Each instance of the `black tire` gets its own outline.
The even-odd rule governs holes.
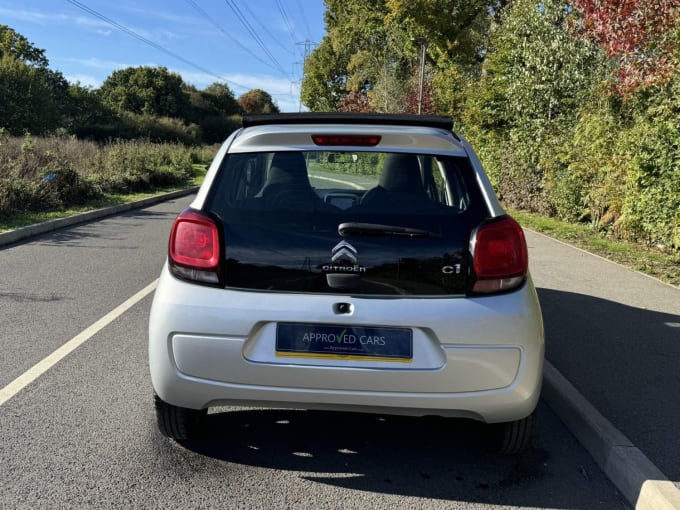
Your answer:
[[[499,454],[506,455],[515,455],[523,452],[530,444],[534,435],[535,429],[535,412],[520,420],[494,425],[496,440],[496,449]]]
[[[158,395],[154,394],[155,411],[158,429],[166,437],[177,440],[181,440],[194,439],[201,436],[204,432],[207,413],[207,409],[196,410],[172,405],[162,400]]]

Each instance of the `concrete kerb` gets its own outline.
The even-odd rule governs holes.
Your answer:
[[[598,464],[605,474],[635,509],[680,510],[680,490],[636,447],[610,422],[596,410],[556,368],[546,360],[544,370],[543,398],[577,439],[586,449]]]
[[[198,186],[187,189],[155,196],[132,202],[94,210],[58,219],[51,220],[5,232],[0,234],[0,247],[56,230],[62,228],[87,222],[122,213],[130,210],[144,208],[161,202],[178,198],[198,192]]]

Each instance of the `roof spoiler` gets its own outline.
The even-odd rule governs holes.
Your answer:
[[[309,112],[289,113],[268,114],[244,116],[242,121],[243,127],[278,124],[360,124],[417,126],[437,128],[449,131],[453,130],[453,118],[446,116],[371,113]]]

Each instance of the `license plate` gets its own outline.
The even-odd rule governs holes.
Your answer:
[[[324,325],[293,323],[279,323],[277,327],[276,342],[276,354],[282,356],[317,358],[353,359],[404,362],[411,361],[413,354],[412,330],[405,328],[366,327],[333,325]]]

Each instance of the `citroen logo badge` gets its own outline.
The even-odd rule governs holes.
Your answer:
[[[336,263],[339,261],[345,261],[353,264],[357,264],[357,251],[352,245],[347,242],[343,240],[334,247],[331,252],[332,254],[332,262]]]

